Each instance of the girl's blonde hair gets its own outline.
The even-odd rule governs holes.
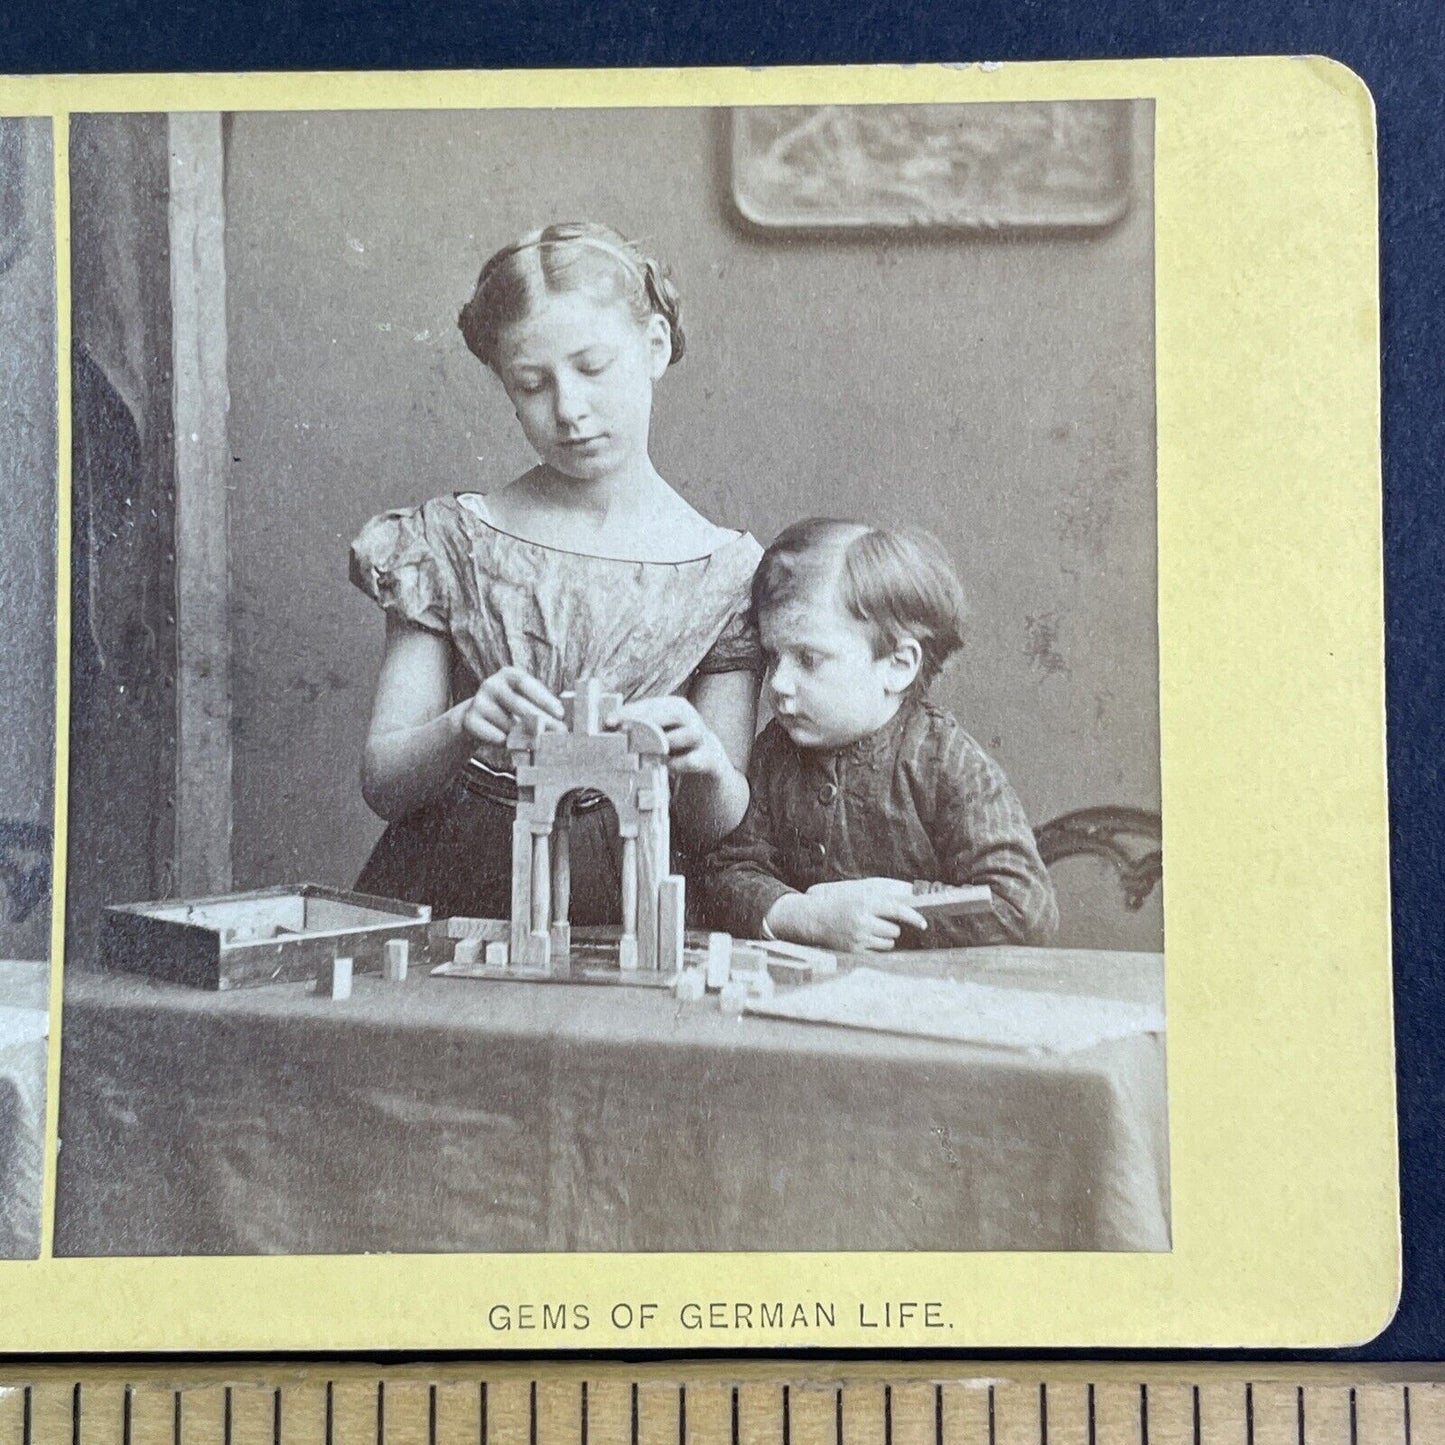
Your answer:
[[[582,289],[605,301],[624,302],[640,325],[656,314],[667,322],[671,338],[670,364],[681,359],[685,349],[678,292],[660,264],[612,228],[596,222],[562,222],[536,230],[497,251],[483,266],[472,296],[459,315],[458,324],[467,345],[483,364],[495,368],[498,337],[505,328],[526,318],[543,297]]]
[[[885,657],[905,639],[917,641],[923,657],[914,691],[924,692],[964,641],[966,607],[962,584],[939,541],[923,529],[886,530],[855,522],[815,517],[788,526],[767,548],[752,581],[752,617],[756,623],[765,614],[830,586],[845,611],[872,631],[875,657]]]

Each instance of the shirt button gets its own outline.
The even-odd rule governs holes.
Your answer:
[[[818,801],[824,805],[830,805],[838,796],[838,787],[830,782],[821,787],[818,793]]]

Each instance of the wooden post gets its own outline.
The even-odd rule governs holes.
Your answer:
[[[528,959],[527,942],[532,916],[532,838],[530,822],[522,816],[521,807],[513,828],[510,951],[511,962],[516,965],[523,965]]]
[[[169,168],[169,244],[172,317],[177,675],[176,850],[175,893],[184,896],[226,893],[231,888],[232,776],[232,663],[227,481],[229,474],[224,168],[221,115],[212,113],[173,113],[168,118]]]
[[[534,822],[532,834],[532,899],[531,930],[533,934],[547,934],[550,925],[551,897],[550,832],[542,825]]]
[[[619,966],[624,969],[636,969],[639,963],[638,936],[638,839],[635,831],[622,834],[621,894],[622,916],[622,931],[619,943]]]
[[[564,801],[559,807],[559,812],[553,835],[552,860],[552,903],[550,931],[553,966],[566,965],[570,956],[570,820],[569,805]]]
[[[674,973],[682,969],[685,938],[685,879],[679,875],[669,875],[660,880],[658,887],[658,923],[657,968],[664,973]]]
[[[665,764],[654,764],[650,806],[640,814],[637,869],[639,966],[645,969],[656,969],[659,965],[657,954],[658,926],[658,889],[662,880],[670,871],[669,838]]]

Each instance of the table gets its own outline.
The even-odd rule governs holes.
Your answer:
[[[1169,1247],[1164,1038],[1144,1034],[1058,1057],[722,1013],[715,1002],[681,1004],[666,991],[431,978],[417,971],[402,985],[360,977],[352,1000],[336,1003],[296,985],[211,994],[119,975],[72,973],[65,990],[56,1252],[65,1256],[476,1251],[911,1250],[1163,1250]],[[1158,955],[986,949],[914,957],[907,965],[989,982],[1163,1002],[1163,960]]]
[[[48,965],[42,962],[0,961],[0,1259],[34,1259],[40,1248],[47,1064],[48,1012]]]

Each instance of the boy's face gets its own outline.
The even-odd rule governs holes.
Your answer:
[[[766,684],[771,710],[797,747],[824,750],[842,747],[877,730],[892,718],[919,669],[907,646],[892,654],[875,658],[872,630],[843,609],[832,586],[819,586],[777,608],[765,611],[760,619],[761,640],[767,667]]]

